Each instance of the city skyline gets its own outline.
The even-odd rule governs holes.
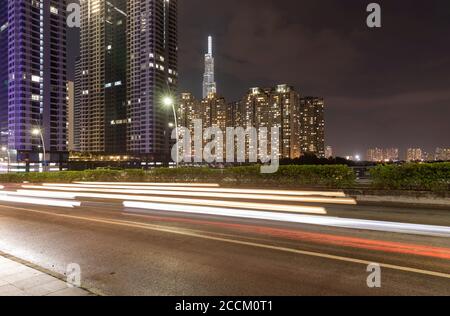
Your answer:
[[[226,5],[214,0],[208,1],[194,0],[188,4],[182,1],[179,5],[180,30],[179,57],[179,92],[190,91],[197,97],[202,95],[201,83],[204,72],[205,37],[212,35],[215,39],[216,79],[221,88],[221,94],[229,100],[238,100],[251,86],[273,86],[281,82],[290,84],[306,95],[319,95],[327,99],[327,135],[326,144],[335,148],[335,154],[343,156],[353,153],[364,154],[369,147],[398,147],[402,152],[411,147],[419,147],[431,153],[437,147],[448,147],[449,125],[446,120],[450,113],[450,96],[444,89],[450,82],[446,74],[450,68],[447,43],[439,38],[447,36],[448,28],[436,28],[440,24],[449,24],[444,15],[433,16],[432,12],[446,12],[449,4],[443,1],[428,3],[415,2],[406,12],[401,5],[382,1],[384,27],[379,30],[369,30],[365,24],[364,8],[359,4],[328,0],[322,6],[313,1],[286,1],[276,6],[273,1],[262,0],[257,8],[248,1],[232,1]],[[70,29],[69,59],[74,60],[70,53],[77,50],[77,29]],[[289,53],[260,47],[285,46],[293,45]],[[258,18],[252,18],[259,15],[266,16],[271,25],[257,26]],[[290,44],[289,33],[300,33],[299,41]],[[418,29],[424,25],[417,21],[429,21],[436,18],[440,23],[428,23],[424,29]],[[319,22],[308,17],[323,13],[324,17]],[[194,9],[201,5],[202,19]],[[420,47],[422,53],[411,51],[411,47]],[[434,45],[423,46],[419,43],[425,41]],[[322,50],[316,51],[314,47],[326,47]],[[416,73],[419,66],[422,72],[420,76]],[[73,70],[69,69],[69,77],[73,75]]]
[[[294,86],[305,95],[321,95],[327,102],[327,144],[335,148],[338,155],[357,152],[363,154],[368,147],[398,147],[403,151],[410,147],[421,147],[431,152],[437,147],[448,147],[449,125],[446,118],[450,116],[450,95],[446,90],[450,82],[447,74],[450,69],[449,44],[441,39],[449,35],[449,22],[445,15],[435,12],[450,12],[450,3],[443,1],[422,2],[413,0],[406,10],[403,4],[386,1],[377,1],[383,6],[383,27],[378,30],[369,30],[365,24],[365,7],[368,3],[333,1],[258,1],[258,6],[254,6],[254,1],[244,0],[223,2],[214,0],[209,1],[194,0],[180,4],[180,91],[190,91],[197,96],[202,95],[197,83],[203,71],[204,38],[211,33],[217,42],[216,55],[216,78],[222,94],[230,100],[238,100],[249,86],[271,86],[283,82]]]

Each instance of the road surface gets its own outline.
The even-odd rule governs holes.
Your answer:
[[[450,295],[450,210],[416,209],[358,205],[351,199],[338,192],[257,191],[214,187],[118,184],[103,183],[95,184],[80,183],[69,186],[42,185],[7,186],[0,193],[0,251],[63,275],[69,265],[74,263],[80,265],[82,286],[98,295],[210,295],[214,296],[311,295]],[[381,288],[369,288],[367,280],[372,271],[366,269],[376,263],[381,267]]]

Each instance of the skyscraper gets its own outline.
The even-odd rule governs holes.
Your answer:
[[[394,162],[399,160],[399,149],[397,148],[390,148],[384,149],[376,148],[372,148],[367,151],[367,161],[374,162]]]
[[[324,101],[322,98],[312,97],[306,97],[301,99],[300,112],[301,147],[302,153],[312,153],[319,157],[325,157],[325,131],[324,108]]]
[[[67,84],[67,138],[68,150],[70,151],[74,151],[75,147],[75,112],[75,99],[74,82],[72,81],[68,81]]]
[[[128,120],[127,116],[126,99],[126,25],[127,19],[126,8],[127,0],[104,0],[88,1],[81,1],[81,49],[80,56],[81,78],[81,88],[82,94],[80,102],[80,148],[82,152],[101,154],[120,154],[126,152],[126,133]]]
[[[299,158],[301,154],[300,147],[300,97],[293,87],[286,85],[279,85],[273,88],[252,88],[244,98],[241,103],[242,108],[240,115],[240,120],[244,128],[248,128],[255,127],[258,131],[262,128],[266,128],[270,134],[272,128],[279,128],[280,136],[280,144],[271,144],[270,138],[268,141],[270,149],[274,145],[279,147],[280,158],[293,159]]]
[[[213,54],[213,40],[211,36],[209,36],[208,39],[208,52],[205,56],[205,70],[203,82],[203,99],[205,99],[210,95],[208,94],[213,94],[217,93],[217,88],[215,80],[215,64]]]
[[[409,148],[407,149],[406,160],[408,162],[413,162],[420,161],[424,160],[424,151],[420,148]]]
[[[127,5],[128,18],[127,23],[127,47],[128,51],[127,64],[127,102],[128,116],[127,147],[129,152],[149,160],[166,161],[170,159],[172,125],[174,121],[172,108],[167,108],[162,101],[164,97],[171,96],[175,101],[178,80],[177,59],[177,0],[128,0]]]
[[[40,1],[18,0],[11,1],[3,0],[0,3],[0,61],[3,66],[0,71],[0,138],[1,146],[7,148],[11,155],[12,159],[20,163],[35,163],[44,161],[49,162],[62,163],[68,160],[66,126],[66,0],[44,0]]]
[[[325,153],[325,158],[330,159],[328,158],[332,158],[334,157],[334,153],[333,148],[332,146],[326,146]]]
[[[74,147],[72,150],[75,152],[81,152],[81,109],[82,87],[82,72],[80,58],[77,58],[75,64],[75,69],[74,92],[74,107],[73,111],[74,121],[73,125],[74,141]]]

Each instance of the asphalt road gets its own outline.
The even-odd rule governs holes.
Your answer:
[[[323,197],[316,193],[304,196],[250,192],[243,196],[227,196],[231,192],[217,192],[217,196],[202,195],[202,188],[196,189],[181,187],[173,191],[161,188],[156,192],[151,191],[129,192],[130,188],[112,188],[106,183],[103,188],[79,187],[10,187],[5,191],[30,190],[9,195],[0,195],[0,251],[14,256],[63,275],[69,264],[76,263],[82,268],[82,287],[101,295],[247,295],[251,296],[274,295],[450,295],[450,210],[414,209],[355,205],[345,197]],[[367,266],[373,263],[381,265],[381,288],[369,288]],[[80,203],[74,207],[41,205],[53,200]],[[224,202],[244,202],[248,204],[224,207]],[[129,196],[115,196],[120,191]],[[37,192],[42,198],[32,197]],[[137,195],[142,201],[133,200]],[[171,202],[163,199],[178,199]]]

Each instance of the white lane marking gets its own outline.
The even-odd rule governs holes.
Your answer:
[[[49,186],[45,187],[33,185],[22,185],[23,188],[27,189],[48,190],[72,192],[97,192],[106,193],[129,194],[156,195],[198,197],[226,198],[231,199],[263,200],[281,201],[290,202],[322,203],[327,204],[333,204],[356,205],[357,203],[355,199],[349,198],[337,198],[315,197],[299,197],[291,196],[269,195],[245,194],[220,193],[198,192],[188,192],[168,191],[166,190],[162,191],[154,190],[156,191],[146,190],[128,190],[110,189],[78,188]]]
[[[257,210],[274,211],[294,213],[305,213],[326,215],[327,213],[325,208],[321,207],[315,207],[291,205],[270,204],[264,203],[257,203],[211,200],[187,199],[164,197],[157,197],[125,195],[118,195],[94,193],[70,193],[62,192],[42,191],[18,190],[16,194],[23,196],[47,196],[51,195],[55,197],[73,198],[77,197],[122,200],[129,200],[150,202],[169,203],[206,206],[217,206],[233,208],[240,208]]]
[[[315,225],[376,231],[390,232],[430,236],[450,237],[450,227],[415,224],[366,220],[332,217],[294,214],[280,213],[263,212],[243,210],[206,207],[169,204],[149,203],[127,201],[123,203],[124,207],[159,211],[207,215],[211,215],[240,218],[257,219],[286,222]]]
[[[84,184],[101,185],[124,185],[141,186],[145,187],[146,186],[154,186],[175,187],[179,187],[177,186],[184,187],[220,187],[220,185],[218,184],[202,183],[148,183],[142,182],[144,183],[132,182],[73,182],[76,184],[81,184],[86,185]]]
[[[37,205],[52,206],[68,208],[72,208],[81,206],[81,202],[71,201],[67,201],[54,199],[34,198],[23,197],[9,196],[4,194],[0,194],[0,202],[7,202],[23,204],[30,204]]]
[[[64,214],[59,214],[29,209],[5,206],[1,207],[12,209],[21,210],[26,212],[58,217],[77,220],[120,226],[136,228],[172,234],[189,237],[197,238],[214,241],[246,246],[264,249],[284,252],[339,261],[365,265],[366,267],[374,262],[347,257],[331,255],[317,252],[304,251],[290,248],[274,246],[264,244],[241,241],[232,239],[209,236],[198,233],[187,232],[166,228],[161,226],[125,221],[115,221],[97,218],[90,218]],[[443,278],[450,279],[450,274],[414,268],[395,265],[380,263],[380,266],[388,269]]]
[[[166,187],[160,186],[146,187],[123,185],[108,185],[86,184],[61,184],[43,183],[43,187],[64,187],[87,188],[110,189],[134,189],[154,191],[160,190],[173,191],[203,192],[222,193],[238,193],[249,194],[272,195],[301,196],[313,196],[336,197],[346,198],[345,192],[311,191],[285,190],[275,190],[253,189],[240,189],[220,188],[176,187]]]

